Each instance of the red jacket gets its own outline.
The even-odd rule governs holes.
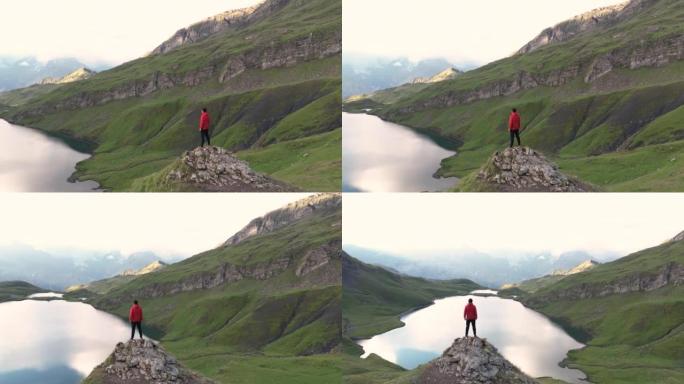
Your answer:
[[[137,304],[133,304],[130,309],[129,316],[129,321],[132,322],[142,322],[143,320],[143,312],[141,307]]]
[[[205,130],[209,130],[210,120],[209,115],[208,113],[203,111],[201,114],[200,118],[199,129],[201,131]]]
[[[509,131],[516,131],[520,130],[520,126],[521,124],[520,119],[520,115],[516,112],[511,112],[510,116],[509,117]]]
[[[476,320],[477,318],[477,310],[474,304],[470,303],[465,306],[464,313],[464,318],[467,320]]]

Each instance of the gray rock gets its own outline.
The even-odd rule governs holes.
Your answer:
[[[295,191],[296,188],[279,181],[253,171],[247,163],[237,158],[226,149],[213,146],[206,146],[193,149],[182,154],[179,162],[167,173],[166,178],[167,182],[189,185],[203,191],[246,192],[280,192]]]
[[[488,187],[491,191],[531,192],[584,192],[593,190],[592,187],[565,175],[559,171],[557,166],[548,160],[541,154],[528,147],[507,148],[503,151],[494,153],[487,163],[479,172],[477,176],[477,182]]]
[[[95,369],[85,381],[91,383],[114,384],[167,384],[171,383],[182,384],[212,384],[213,382],[194,373],[181,366],[174,357],[170,356],[161,346],[150,340],[131,340],[125,343],[118,343],[114,351],[106,361]]]
[[[445,350],[442,356],[430,362],[418,378],[418,384],[451,384],[455,383],[464,384],[534,384],[539,383],[523,373],[516,367],[499,354],[496,348],[484,339],[474,338],[457,338],[450,347]]]

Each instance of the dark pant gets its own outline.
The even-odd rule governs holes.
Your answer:
[[[134,337],[136,327],[137,327],[139,334],[139,335],[142,340],[143,336],[142,335],[141,322],[131,322],[132,329],[131,332],[131,339],[135,338]]]
[[[201,130],[201,146],[204,146],[205,138],[208,145],[211,145],[210,142],[209,130]]]
[[[476,334],[476,320],[466,320],[466,337],[468,336],[470,324],[472,323],[473,332],[474,336],[478,336]]]
[[[515,131],[510,131],[510,147],[513,147],[514,143],[514,138],[518,139],[517,140],[518,146],[522,145],[521,144],[520,140],[519,131],[517,130]]]

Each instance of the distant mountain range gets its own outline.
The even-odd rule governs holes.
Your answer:
[[[514,283],[543,276],[559,270],[567,270],[575,267],[585,261],[592,260],[603,262],[615,259],[618,255],[606,254],[598,254],[594,255],[583,251],[566,252],[556,257],[550,253],[536,253],[513,257],[505,255],[492,255],[475,251],[464,251],[424,253],[419,255],[400,255],[346,244],[343,249],[357,258],[367,263],[378,265],[401,274],[433,279],[446,279],[465,278],[487,287],[496,288],[508,283]]]
[[[53,59],[44,63],[32,56],[19,58],[4,56],[0,56],[0,92],[26,87],[40,82],[47,78],[60,78],[80,68],[86,67],[85,64],[74,58]],[[97,70],[106,69],[106,66],[97,66]]]
[[[128,270],[138,270],[156,261],[162,261],[161,257],[151,252],[140,252],[126,256],[117,251],[107,252],[76,250],[46,252],[24,245],[13,245],[9,246],[0,246],[0,281],[22,280],[45,289],[62,291],[68,286],[87,283],[121,274]],[[177,261],[178,258],[166,259],[167,262]]]
[[[477,171],[493,153],[507,146],[507,117],[513,107],[522,113],[522,143],[543,153],[557,164],[564,173],[606,191],[680,191],[684,189],[684,156],[684,132],[681,128],[684,121],[684,25],[684,2],[673,0],[633,0],[620,5],[591,11],[545,30],[514,54],[467,72],[449,81],[398,87],[347,102],[343,108],[349,112],[370,111],[386,120],[405,125],[452,143],[457,154],[442,161],[438,174],[444,177],[454,176],[463,178]]]
[[[355,95],[365,94],[411,82],[419,78],[430,78],[454,66],[454,65],[445,59],[437,58],[413,62],[406,57],[390,58],[371,57],[356,55],[344,55],[342,68],[343,74],[342,97],[346,98]]]

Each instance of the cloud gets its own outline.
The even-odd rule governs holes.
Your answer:
[[[398,253],[424,254],[435,251],[471,249],[489,253],[549,251],[558,254],[568,251],[579,250],[625,254],[657,245],[684,230],[684,195],[674,194],[346,194],[343,208],[343,243]]]

